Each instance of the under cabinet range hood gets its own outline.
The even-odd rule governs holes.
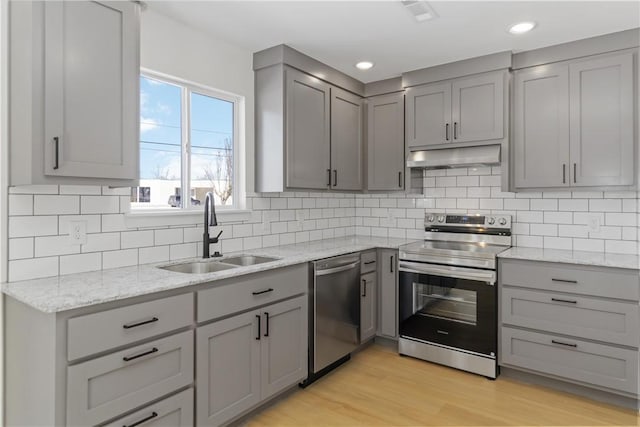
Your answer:
[[[410,153],[407,159],[407,167],[412,168],[437,169],[490,166],[496,166],[500,164],[500,144],[494,145],[450,148],[414,151]]]

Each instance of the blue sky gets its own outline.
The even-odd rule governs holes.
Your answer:
[[[158,171],[172,179],[180,177],[181,111],[181,87],[144,77],[140,77],[141,103],[140,109],[141,115],[140,136],[141,140],[140,171],[141,179],[153,179]],[[193,92],[191,99],[191,128],[192,160],[192,179],[197,179],[208,164],[215,164],[215,156],[224,146],[225,139],[233,140],[233,103]]]

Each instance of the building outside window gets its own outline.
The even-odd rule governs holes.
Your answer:
[[[149,72],[144,72],[140,78],[140,186],[132,189],[131,206],[133,210],[186,210],[199,208],[203,203],[207,192],[212,192],[218,209],[234,208],[238,200],[238,189],[234,179],[237,167],[238,108],[240,97],[202,86]]]

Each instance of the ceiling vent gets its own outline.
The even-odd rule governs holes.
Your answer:
[[[437,13],[434,10],[429,4],[428,2],[419,0],[418,1],[410,0],[401,0],[401,2],[414,17],[418,22],[422,22],[434,19],[438,17]]]

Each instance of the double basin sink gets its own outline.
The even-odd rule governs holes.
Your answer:
[[[205,259],[198,261],[194,261],[157,267],[157,268],[175,272],[191,274],[203,274],[231,269],[243,266],[249,266],[274,261],[279,258],[261,256],[245,255],[239,255],[220,260]]]

